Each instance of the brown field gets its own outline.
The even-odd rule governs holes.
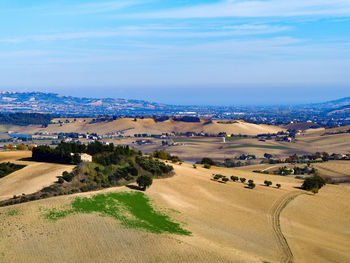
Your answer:
[[[317,163],[312,165],[319,170],[322,175],[338,178],[345,177],[350,177],[350,161],[345,161],[340,160],[338,161],[331,161],[323,163]]]
[[[74,166],[70,165],[65,165],[45,163],[34,162],[24,161],[19,161],[19,159],[31,157],[31,152],[27,151],[14,151],[12,152],[0,152],[0,162],[5,162],[9,161],[15,163],[27,165],[27,166],[3,178],[0,178],[0,200],[4,200],[13,197],[13,195],[21,195],[22,193],[27,194],[33,193],[41,189],[46,186],[48,186],[57,181],[57,176],[61,175],[63,171],[71,171]]]
[[[172,120],[168,120],[163,122],[155,122],[152,118],[138,119],[135,122],[133,118],[124,118],[109,122],[90,123],[88,118],[85,122],[79,119],[76,122],[59,124],[51,124],[46,128],[42,128],[39,126],[32,126],[22,127],[18,133],[32,134],[36,132],[57,132],[97,133],[100,135],[113,132],[123,132],[125,136],[144,133],[151,134],[158,134],[176,132],[195,132],[199,133],[202,132],[212,134],[216,134],[220,132],[225,132],[228,134],[240,134],[255,135],[265,133],[275,133],[285,129],[280,127],[267,125],[260,125],[248,123],[241,121],[235,121],[234,123],[214,120],[212,123],[208,124],[203,120],[199,123],[177,122]]]
[[[325,130],[324,128],[318,129],[310,129],[297,136],[296,141],[291,143],[285,142],[278,142],[271,140],[264,142],[250,138],[246,138],[226,140],[224,145],[222,138],[214,137],[183,138],[191,141],[182,142],[174,146],[164,148],[161,144],[162,139],[156,139],[152,138],[153,144],[139,146],[132,143],[138,138],[133,138],[134,134],[156,134],[176,132],[191,132],[215,134],[221,132],[225,132],[229,134],[234,134],[255,135],[265,133],[274,133],[284,129],[278,126],[260,125],[253,124],[240,121],[219,121],[215,120],[209,124],[205,124],[205,119],[198,123],[176,122],[172,120],[156,123],[152,118],[138,119],[135,121],[131,118],[118,119],[110,122],[90,123],[91,119],[76,119],[75,123],[71,117],[71,123],[56,124],[52,124],[45,128],[38,126],[16,127],[11,125],[11,129],[22,134],[33,134],[37,132],[51,132],[56,133],[60,132],[97,133],[101,135],[118,132],[122,132],[124,136],[131,136],[131,138],[108,140],[118,144],[127,144],[136,148],[146,153],[149,153],[155,150],[163,149],[185,160],[192,161],[199,161],[205,155],[217,160],[222,160],[243,154],[254,154],[260,158],[266,153],[270,153],[276,158],[285,158],[294,154],[309,154],[317,152],[340,153],[348,153],[350,150],[350,134],[341,134],[320,136],[327,132],[335,132],[340,130],[345,131],[349,127],[343,127]],[[241,145],[254,145],[267,146],[271,148],[252,147],[226,148],[232,146],[236,147]],[[3,131],[3,136],[8,136],[4,131],[10,128],[3,126],[0,130],[0,138]],[[52,141],[36,141],[37,144],[50,143]],[[64,121],[67,119],[55,119],[54,122],[60,121]],[[288,149],[278,148],[279,147],[287,147]]]
[[[317,131],[303,135],[297,136],[296,148],[304,149],[310,152],[322,152],[324,151],[330,153],[349,153],[350,149],[350,133],[343,134],[329,135],[320,136],[326,132],[324,131]]]
[[[227,158],[233,158],[241,155],[242,154],[254,154],[258,157],[262,157],[267,152],[272,154],[276,157],[286,157],[295,153],[302,154],[308,153],[297,148],[295,144],[291,143],[270,141],[262,142],[252,138],[247,138],[228,140],[223,144],[223,138],[217,137],[180,137],[184,142],[178,142],[176,145],[163,147],[161,142],[165,139],[157,139],[151,138],[152,143],[140,146],[134,143],[139,138],[124,138],[116,140],[105,140],[117,144],[127,144],[134,148],[141,151],[146,154],[148,154],[156,150],[162,149],[187,161],[199,161],[204,157],[210,157],[216,160],[223,160]],[[272,147],[276,147],[277,149],[253,147],[231,148],[229,146],[240,146],[243,145],[256,145]],[[278,149],[278,147],[286,147],[291,149]],[[170,138],[169,143],[174,142]]]
[[[307,195],[300,196],[290,203],[282,213],[281,218],[282,231],[285,235],[294,254],[295,262],[350,262],[350,207],[349,203],[350,197],[350,185],[328,185],[323,189],[321,189],[320,193],[315,196]]]
[[[123,228],[113,219],[92,214],[76,214],[55,222],[48,221],[40,216],[45,209],[66,206],[75,196],[64,196],[17,205],[0,209],[1,226],[0,259],[4,262],[48,262],[84,262],[261,262],[285,262],[288,258],[288,249],[276,230],[276,215],[287,201],[291,201],[281,213],[281,227],[294,255],[293,262],[350,262],[349,208],[350,188],[344,185],[327,185],[315,196],[303,194],[298,196],[302,191],[294,187],[301,185],[300,181],[292,178],[258,174],[242,169],[213,168],[209,170],[201,168],[193,169],[191,165],[183,164],[182,166],[174,165],[176,173],[174,177],[155,181],[147,193],[155,207],[164,211],[178,222],[182,222],[184,228],[192,232],[192,236],[159,235]],[[212,173],[220,173],[228,176],[233,175],[255,180],[257,187],[252,190],[244,188],[243,184],[231,182],[224,184],[210,180]],[[263,180],[271,180],[274,184],[281,183],[282,189],[262,186]],[[132,191],[126,187],[103,190],[106,191]],[[78,195],[91,195],[92,192]]]

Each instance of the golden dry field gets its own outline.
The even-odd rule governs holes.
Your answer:
[[[350,177],[350,161],[344,160],[338,160],[334,161],[331,161],[323,163],[317,163],[313,164],[314,167],[318,169],[321,174],[327,176],[338,178],[346,177]]]
[[[51,124],[46,128],[42,128],[39,126],[29,126],[23,127],[17,132],[27,134],[33,134],[36,132],[58,132],[96,133],[100,135],[115,132],[123,132],[125,136],[144,133],[149,134],[158,134],[176,132],[191,132],[215,134],[219,132],[225,132],[228,134],[240,134],[255,135],[265,133],[275,133],[286,129],[276,126],[251,124],[243,121],[236,121],[232,122],[226,121],[219,121],[213,120],[213,122],[206,125],[204,120],[198,123],[181,122],[177,121],[169,120],[162,122],[155,122],[152,118],[138,119],[135,122],[133,118],[124,118],[109,122],[90,123],[91,119],[78,119],[74,122],[59,124]],[[67,119],[63,119],[60,121],[64,121]]]
[[[287,262],[292,256],[293,262],[348,262],[350,258],[350,250],[346,249],[350,243],[349,227],[350,210],[348,204],[350,189],[348,185],[327,185],[315,196],[306,194],[294,187],[300,186],[301,181],[292,178],[253,173],[243,169],[213,168],[209,170],[199,167],[195,170],[190,164],[174,165],[176,175],[171,178],[156,180],[146,193],[155,208],[162,211],[178,222],[187,230],[192,232],[192,236],[183,236],[167,234],[155,234],[143,231],[124,228],[114,219],[93,214],[73,214],[55,222],[45,219],[42,215],[47,209],[68,207],[71,201],[77,196],[91,196],[97,192],[51,198],[13,206],[0,208],[0,252],[0,259],[4,262],[48,262],[84,262],[265,262]],[[229,182],[225,184],[211,180],[212,173],[218,173],[228,176],[234,175],[254,180],[257,186],[253,190],[245,188],[242,183]],[[281,189],[263,186],[264,179],[282,184]],[[124,191],[134,191],[126,187],[103,190],[99,192]],[[279,227],[279,213],[282,231]],[[283,240],[282,232],[288,243]]]
[[[303,135],[296,136],[297,141],[295,147],[314,153],[314,152],[318,152],[339,153],[349,153],[350,149],[350,135],[349,133],[329,135],[323,135],[327,130],[321,130],[323,131],[318,131],[307,133]]]
[[[71,171],[74,166],[70,165],[66,165],[47,163],[32,162],[26,161],[22,161],[19,159],[31,157],[31,151],[7,151],[5,152],[0,152],[0,162],[11,162],[25,165],[27,166],[3,178],[0,178],[0,200],[4,200],[13,197],[13,195],[21,195],[22,193],[27,194],[33,193],[41,189],[46,186],[48,186],[57,181],[57,176],[61,175],[63,171]]]

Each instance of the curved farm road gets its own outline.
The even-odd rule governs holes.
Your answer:
[[[282,232],[280,224],[280,215],[282,211],[288,204],[290,202],[299,195],[303,194],[302,192],[298,191],[294,191],[284,195],[276,201],[273,205],[271,209],[271,217],[273,229],[274,234],[282,253],[281,260],[280,262],[286,263],[290,263],[293,262],[293,254],[289,246],[287,241]]]

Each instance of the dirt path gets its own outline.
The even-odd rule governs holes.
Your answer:
[[[266,168],[260,171],[262,172],[275,168],[280,167],[278,166],[273,166]]]
[[[273,229],[274,234],[282,253],[281,260],[280,262],[289,263],[293,262],[293,254],[289,246],[287,241],[282,232],[280,224],[280,215],[282,211],[288,204],[290,202],[299,195],[303,194],[302,192],[298,191],[294,191],[284,195],[275,202],[271,209],[271,217]]]

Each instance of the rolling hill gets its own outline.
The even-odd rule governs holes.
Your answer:
[[[91,133],[95,133],[102,135],[110,133],[121,132],[127,136],[132,136],[135,134],[152,134],[173,133],[171,132],[182,133],[191,132],[200,133],[217,134],[221,132],[225,132],[228,134],[238,134],[253,135],[269,133],[276,133],[285,129],[277,126],[249,123],[242,121],[222,121],[214,120],[209,123],[204,119],[200,120],[200,122],[189,122],[175,121],[171,118],[162,122],[157,122],[151,118],[120,118],[113,121],[93,122],[89,119],[76,119],[68,123],[65,123],[65,119],[57,119],[53,122],[64,122],[62,123],[51,124],[44,128],[40,126],[32,126],[22,127],[17,131],[18,133],[33,134],[37,132],[46,133],[44,132],[58,133],[62,132]]]

